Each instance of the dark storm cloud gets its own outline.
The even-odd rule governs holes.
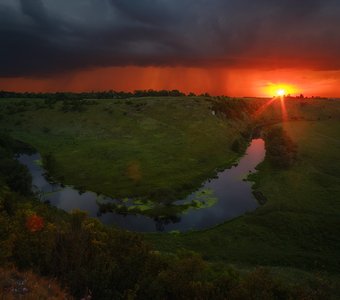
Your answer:
[[[41,0],[21,0],[20,3],[22,9],[22,13],[43,24],[46,23],[48,24],[49,22],[44,6]]]
[[[317,69],[340,69],[340,1],[332,0],[174,0],[8,0],[0,0],[0,76],[41,76],[92,67],[109,66],[140,65],[172,66],[176,65],[187,66],[251,67],[309,67]]]

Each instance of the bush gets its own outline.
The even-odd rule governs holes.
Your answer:
[[[237,153],[239,153],[241,149],[241,145],[239,140],[237,139],[235,140],[234,141],[231,146],[231,150]]]
[[[206,262],[197,254],[186,251],[175,254],[162,254],[154,250],[143,240],[142,235],[107,227],[95,219],[88,218],[85,213],[78,211],[71,214],[64,214],[38,202],[16,206],[15,214],[7,217],[0,204],[0,263],[5,261],[15,263],[18,268],[32,270],[37,274],[57,279],[68,290],[72,291],[72,295],[78,299],[90,293],[94,299],[228,299],[234,300],[249,299],[298,299],[294,295],[303,295],[305,299],[323,299],[330,287],[323,283],[308,287],[302,286],[290,286],[275,279],[267,269],[259,269],[242,275],[234,269],[215,268]],[[46,285],[42,284],[41,289]]]
[[[36,275],[31,272],[21,272],[13,268],[0,268],[0,298],[3,299],[49,299],[53,300],[62,299],[72,299],[72,297],[62,290],[59,286],[54,280],[42,278]]]
[[[18,161],[12,159],[6,158],[2,158],[4,159],[0,159],[0,176],[3,178],[10,189],[23,195],[31,195],[32,178],[27,168],[19,163]]]
[[[274,127],[267,131],[265,135],[266,147],[266,155],[269,160],[274,167],[281,168],[287,168],[291,166],[296,160],[297,156],[297,146],[293,142],[285,131],[280,127]]]

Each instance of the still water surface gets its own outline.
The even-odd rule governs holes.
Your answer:
[[[256,171],[256,166],[265,158],[265,145],[263,139],[253,139],[246,152],[237,165],[218,173],[217,177],[206,181],[199,190],[183,199],[176,201],[171,205],[180,205],[184,203],[188,203],[197,198],[198,194],[207,193],[208,190],[209,197],[215,199],[215,204],[205,208],[191,208],[182,213],[171,218],[151,218],[140,214],[135,215],[114,213],[99,214],[98,199],[104,202],[121,203],[121,199],[114,199],[106,197],[101,197],[92,192],[81,193],[73,187],[50,183],[44,176],[45,171],[38,162],[42,159],[39,153],[31,155],[23,154],[18,157],[19,161],[28,167],[33,179],[33,190],[38,192],[42,201],[48,200],[50,204],[69,212],[75,209],[79,209],[87,212],[89,216],[98,218],[105,224],[113,224],[119,227],[134,231],[142,232],[169,231],[177,231],[200,230],[212,227],[223,222],[237,217],[251,211],[255,210],[259,205],[252,193],[252,183],[244,180],[250,173]]]

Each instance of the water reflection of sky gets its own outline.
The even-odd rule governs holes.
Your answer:
[[[218,199],[217,203],[211,207],[200,209],[192,209],[179,216],[178,222],[166,224],[165,220],[154,220],[142,215],[120,215],[116,213],[109,213],[98,216],[98,207],[96,201],[98,197],[95,193],[87,192],[81,194],[76,190],[71,187],[62,187],[58,184],[50,184],[43,175],[44,171],[40,165],[35,162],[41,158],[39,154],[29,155],[22,155],[18,158],[20,162],[28,167],[33,177],[33,185],[39,190],[43,192],[42,200],[48,200],[53,205],[66,211],[71,211],[75,209],[79,209],[87,212],[92,217],[97,217],[105,224],[113,224],[129,230],[145,232],[150,232],[160,230],[165,231],[180,230],[178,231],[196,230],[208,228],[241,215],[257,208],[258,204],[252,193],[251,183],[243,180],[250,172],[254,172],[257,165],[264,159],[265,153],[264,141],[261,139],[254,139],[249,146],[245,155],[239,162],[238,165],[219,173],[216,178],[207,181],[199,191],[209,189],[213,191],[213,196]],[[177,204],[189,201],[195,198],[196,192],[183,199],[178,201]]]

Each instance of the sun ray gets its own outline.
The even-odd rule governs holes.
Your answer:
[[[269,100],[258,109],[258,110],[252,115],[256,118],[262,114],[262,113],[277,99],[273,98]]]
[[[280,100],[281,105],[282,121],[285,122],[288,120],[288,115],[286,106],[285,97],[281,97]]]

